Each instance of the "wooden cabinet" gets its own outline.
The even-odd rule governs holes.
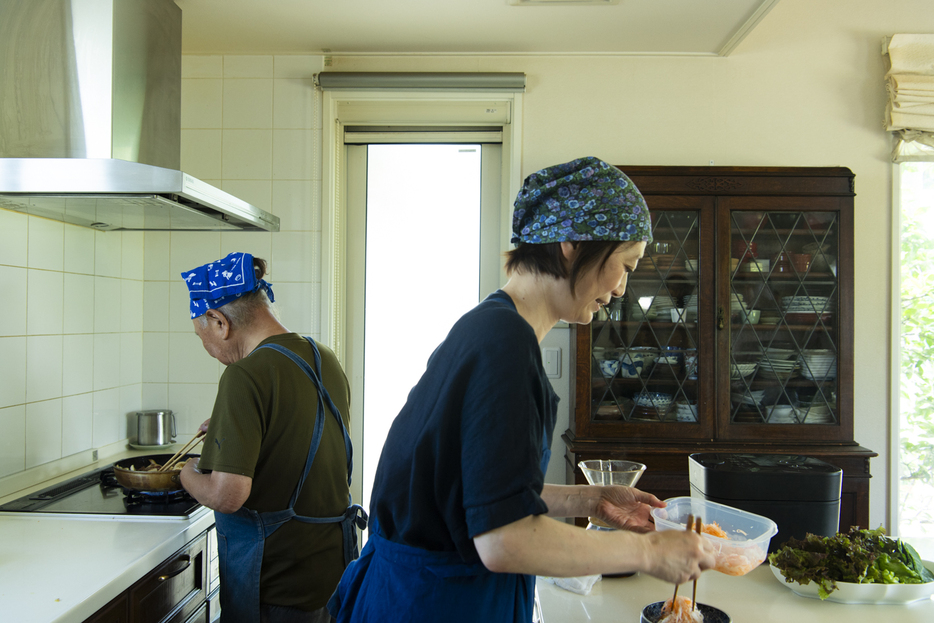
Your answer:
[[[167,559],[89,619],[85,623],[193,623],[206,622],[208,617],[207,598],[209,554],[208,549],[208,533],[204,533]]]
[[[853,174],[846,168],[654,167],[620,166],[642,192],[651,210],[654,238],[637,270],[630,276],[625,296],[612,302],[589,326],[572,326],[572,425],[563,437],[568,447],[566,459],[578,483],[586,482],[576,465],[581,460],[619,458],[640,461],[648,467],[638,486],[663,498],[690,494],[687,458],[693,452],[739,452],[797,454],[819,457],[844,471],[841,527],[868,526],[869,459],[877,455],[853,439]]]

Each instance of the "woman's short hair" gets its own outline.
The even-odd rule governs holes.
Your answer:
[[[575,286],[586,270],[595,265],[601,270],[608,259],[619,247],[636,245],[639,241],[577,241],[571,243],[579,250],[569,267],[562,252],[560,242],[537,244],[521,243],[506,254],[505,268],[508,275],[515,271],[527,270],[534,273],[569,279],[571,294],[575,293]]]

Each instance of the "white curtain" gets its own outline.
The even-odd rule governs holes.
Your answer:
[[[893,133],[895,140],[892,156],[895,162],[914,161],[934,161],[934,34],[896,34],[884,42],[883,51],[888,60],[888,70],[885,76],[888,99],[886,110],[885,129]]]

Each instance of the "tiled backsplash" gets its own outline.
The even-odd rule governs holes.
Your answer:
[[[0,209],[0,384],[0,479],[89,449],[121,442],[132,435],[132,412],[141,409],[168,408],[177,413],[180,440],[191,436],[210,412],[222,366],[207,354],[192,329],[185,287],[178,273],[235,251],[246,251],[269,261],[269,274],[283,322],[290,330],[318,337],[320,288],[320,121],[312,79],[323,63],[319,56],[184,56],[183,60],[181,169],[281,217],[281,232],[99,232]]]
[[[96,447],[111,444],[127,437],[125,419],[117,415],[140,407],[143,348],[141,308],[143,295],[143,233],[134,232],[101,232],[0,209],[0,325],[0,476],[5,476]]]

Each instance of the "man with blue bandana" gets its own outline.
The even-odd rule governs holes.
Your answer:
[[[373,486],[369,538],[360,558],[349,565],[328,607],[339,623],[435,621],[450,623],[528,623],[532,617],[535,575],[567,577],[607,573],[643,572],[673,583],[684,583],[715,563],[710,543],[690,531],[654,531],[650,510],[665,504],[651,495],[629,487],[563,486],[544,484],[556,422],[558,398],[543,368],[539,343],[559,320],[586,325],[600,308],[624,293],[628,276],[635,269],[652,234],[648,209],[642,195],[621,171],[592,156],[544,169],[528,176],[515,202],[512,249],[506,258],[507,283],[458,320],[430,358],[425,371],[392,424],[379,461]],[[587,531],[552,518],[594,516],[619,530]]]
[[[246,253],[231,253],[227,257],[181,273],[189,290],[192,324],[207,353],[227,366],[220,380],[212,415],[202,428],[206,433],[200,462],[187,464],[181,474],[181,483],[198,501],[215,510],[220,564],[222,623],[315,623],[332,620],[324,607],[347,564],[356,557],[356,527],[365,528],[365,513],[350,501],[349,487],[352,464],[352,449],[348,433],[350,392],[347,379],[333,352],[310,339],[287,331],[276,315],[272,285],[263,279],[267,263]]]

